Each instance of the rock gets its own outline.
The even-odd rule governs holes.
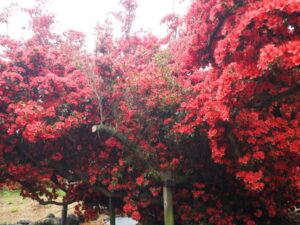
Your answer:
[[[51,213],[47,215],[46,218],[55,218],[55,215],[52,213]]]
[[[59,218],[53,217],[55,218],[45,218],[47,219],[37,221],[30,224],[31,225],[60,225],[61,223],[61,219]]]
[[[70,225],[79,225],[79,218],[73,214],[68,214],[67,217],[67,224]]]
[[[54,214],[48,214],[45,219],[34,222],[29,224],[30,225],[61,225],[61,218],[55,217]],[[68,214],[67,217],[67,225],[79,225],[79,218],[73,214]],[[26,225],[28,224],[23,224]]]
[[[32,222],[29,220],[19,220],[17,223],[17,224],[26,225],[30,224]]]

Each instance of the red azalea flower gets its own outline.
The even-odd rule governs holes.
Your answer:
[[[143,183],[144,179],[141,175],[140,177],[137,178],[136,181],[137,184],[140,185]]]
[[[141,218],[141,216],[139,212],[138,211],[134,211],[132,214],[132,218],[135,220],[139,221]]]

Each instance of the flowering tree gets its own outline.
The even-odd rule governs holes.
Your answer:
[[[205,132],[209,140],[211,156],[215,163],[225,165],[227,174],[233,175],[232,180],[227,178],[227,183],[244,184],[244,187],[234,188],[234,194],[256,199],[251,201],[235,211],[253,208],[253,217],[245,214],[241,216],[227,215],[228,221],[223,223],[228,224],[238,217],[248,224],[268,222],[258,222],[266,215],[272,217],[286,212],[288,208],[296,204],[299,191],[299,116],[299,42],[299,1],[195,1],[184,21],[185,26],[181,33],[182,38],[173,44],[175,60],[175,67],[178,71],[179,76],[188,76],[188,87],[194,91],[181,106],[180,110],[184,115],[182,120],[177,127],[177,131],[187,135],[199,130]],[[216,206],[209,211],[203,212],[212,215],[210,222],[218,221],[218,208],[224,212],[224,204],[231,205],[228,191],[219,192],[220,186],[214,185],[219,195],[224,196],[216,198]]]
[[[278,224],[280,217],[288,215],[290,210],[299,205],[299,149],[300,143],[299,90],[299,1],[245,1],[198,0],[193,2],[187,15],[183,18],[169,16],[166,20],[176,23],[177,27],[172,26],[170,38],[161,40],[152,35],[138,35],[131,32],[136,2],[131,0],[120,1],[126,10],[116,15],[123,23],[124,36],[114,40],[109,24],[97,27],[98,38],[95,56],[83,52],[84,34],[70,30],[63,35],[56,35],[51,30],[53,16],[45,14],[39,7],[27,11],[32,17],[31,29],[35,33],[31,39],[23,42],[1,37],[1,44],[6,50],[0,63],[0,171],[2,183],[20,183],[23,196],[38,200],[42,204],[50,203],[62,205],[77,201],[76,211],[85,213],[86,218],[92,218],[103,211],[101,206],[109,206],[112,212],[124,212],[145,224],[163,224],[162,185],[166,188],[165,195],[174,199],[174,218],[165,218],[169,223],[184,224]],[[57,189],[65,191],[63,201],[57,201]],[[164,50],[160,47],[168,39],[168,48]],[[169,207],[170,216],[173,209]]]

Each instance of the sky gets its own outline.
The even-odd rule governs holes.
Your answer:
[[[94,39],[93,35],[95,26],[98,22],[103,23],[108,14],[113,11],[120,11],[119,0],[49,0],[48,6],[48,10],[56,15],[56,20],[55,30],[60,33],[69,29],[85,32],[87,39],[87,48],[90,49],[94,47]],[[173,12],[182,15],[187,11],[188,0],[182,3],[181,0],[137,0],[139,6],[136,13],[136,20],[132,29],[136,31],[141,29],[150,30],[157,36],[162,37],[166,34],[166,27],[160,24],[161,19],[166,15]],[[23,31],[22,27],[26,26],[26,22],[29,19],[20,13],[16,12],[12,14],[9,23],[9,35],[15,38],[26,38],[30,37],[30,33]],[[17,2],[20,6],[27,7],[34,6],[35,0],[0,0],[0,8],[2,9],[14,2]],[[5,24],[0,24],[0,34],[7,34],[7,29]],[[116,26],[116,33],[118,29]]]

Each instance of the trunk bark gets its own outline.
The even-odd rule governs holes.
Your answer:
[[[114,203],[112,197],[109,198],[109,202],[110,218],[110,225],[116,225],[115,212],[115,208]]]
[[[167,225],[174,225],[174,221],[173,206],[172,190],[170,186],[166,183],[165,183],[163,188],[163,192],[164,210],[164,224]]]
[[[62,225],[67,225],[67,218],[68,204],[64,204],[62,208],[61,224]]]

